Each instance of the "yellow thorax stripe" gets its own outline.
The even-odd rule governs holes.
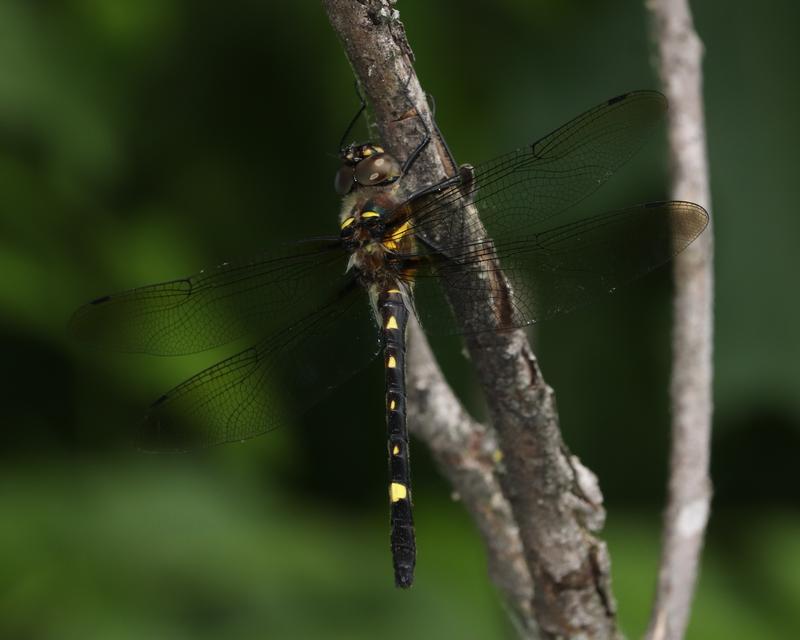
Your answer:
[[[362,218],[367,218],[380,217],[381,215],[380,213],[373,211],[368,211],[360,213]]]
[[[410,222],[406,221],[392,233],[384,243],[383,243],[386,248],[392,251],[397,250],[399,241],[409,233],[410,229]]]
[[[344,229],[350,226],[354,221],[354,217],[348,217],[348,218],[344,220],[341,224],[341,229]]]

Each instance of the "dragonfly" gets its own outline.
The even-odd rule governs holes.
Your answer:
[[[701,205],[679,201],[648,202],[599,214],[586,214],[578,206],[636,153],[668,108],[665,97],[656,91],[629,92],[603,102],[536,141],[404,197],[401,180],[431,137],[426,126],[424,139],[403,163],[374,143],[342,143],[335,187],[343,199],[336,229],[329,234],[285,245],[250,259],[226,262],[193,275],[97,298],[75,311],[70,325],[78,338],[118,350],[171,356],[200,352],[249,336],[253,345],[202,371],[161,396],[151,405],[138,432],[142,449],[182,451],[255,437],[287,423],[378,357],[383,358],[389,477],[390,539],[396,587],[407,588],[413,584],[417,553],[412,508],[405,378],[406,328],[414,316],[428,332],[508,331],[572,309],[641,276],[672,259],[701,234],[709,219]],[[448,289],[474,294],[474,277],[501,276],[511,284],[493,302],[499,310],[460,324],[441,302]],[[465,207],[476,207],[480,219],[465,215]],[[338,398],[359,393],[345,388]],[[489,233],[480,237],[478,225]]]

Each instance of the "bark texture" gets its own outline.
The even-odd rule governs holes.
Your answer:
[[[603,525],[605,514],[596,477],[568,452],[560,433],[554,393],[545,382],[524,331],[473,335],[465,340],[469,356],[478,373],[490,413],[493,431],[473,421],[458,403],[440,373],[421,333],[415,329],[410,337],[409,374],[411,430],[430,445],[441,468],[475,520],[486,544],[492,578],[504,594],[523,637],[562,638],[617,638],[614,601],[610,588],[610,564],[605,544],[592,534]],[[370,106],[382,144],[399,159],[406,158],[424,136],[420,116],[435,133],[427,100],[413,69],[413,55],[393,2],[386,0],[323,0],[323,5]],[[406,195],[456,174],[442,137],[435,135],[402,182]],[[503,280],[476,277],[472,286],[486,296],[447,291],[449,302],[467,327],[471,318],[496,316],[488,303],[506,284]],[[476,217],[475,206],[467,206],[461,214]]]
[[[662,554],[655,601],[647,636],[652,640],[676,640],[683,637],[688,621],[712,494],[709,467],[712,409],[713,281],[713,235],[711,221],[705,232],[676,259],[674,265],[675,290],[673,328],[673,369],[671,387],[672,425],[668,502],[664,517]],[[669,124],[670,157],[673,175],[672,198],[696,202],[711,211],[702,89],[702,44],[695,31],[688,0],[647,0],[659,56],[658,68],[662,84],[670,103]]]

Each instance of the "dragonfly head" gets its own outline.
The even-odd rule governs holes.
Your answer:
[[[378,186],[392,183],[400,177],[402,170],[400,163],[391,155],[385,152],[382,147],[368,143],[352,143],[340,149],[340,158],[342,165],[336,174],[335,183],[335,190],[342,196],[347,195],[356,185],[365,186]]]

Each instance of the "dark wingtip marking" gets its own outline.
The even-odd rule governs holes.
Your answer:
[[[625,99],[631,94],[629,93],[625,93],[620,95],[619,95],[608,100],[607,103],[608,105],[612,105],[616,103],[620,102]]]
[[[97,298],[93,300],[88,304],[93,305],[98,305],[106,302],[110,300],[112,296],[110,295],[106,295]]]
[[[151,404],[151,408],[154,408],[158,406],[167,400],[168,396],[169,395],[166,394],[162,395],[158,398]]]

